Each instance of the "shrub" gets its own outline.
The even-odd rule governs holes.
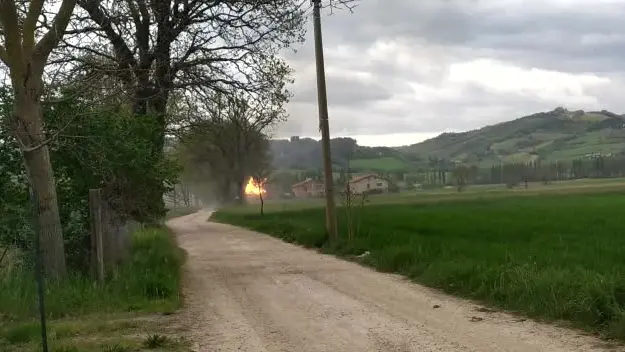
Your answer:
[[[58,318],[100,312],[115,312],[132,310],[161,312],[174,310],[180,305],[180,272],[184,257],[183,253],[175,244],[168,230],[160,228],[152,228],[135,232],[130,258],[118,268],[116,272],[103,284],[95,284],[91,278],[75,273],[65,280],[57,283],[50,283],[46,288],[46,307],[49,317]],[[36,317],[37,290],[31,266],[20,265],[9,272],[0,272],[0,319],[20,320]]]

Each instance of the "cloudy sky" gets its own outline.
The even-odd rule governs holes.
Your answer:
[[[331,130],[332,136],[352,136],[364,145],[400,145],[413,143],[446,131],[463,131],[562,106],[571,109],[595,110],[605,109],[625,114],[625,0],[361,0],[353,14],[341,12],[323,18],[324,40]],[[292,87],[295,95],[289,105],[290,119],[275,131],[276,138],[294,135],[318,137],[314,55],[311,30],[306,44],[295,53],[286,53],[288,61],[296,71],[296,84]]]

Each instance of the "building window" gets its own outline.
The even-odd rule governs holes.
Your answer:
[[[381,182],[377,182],[377,186],[379,187],[383,187],[383,183]]]
[[[367,189],[370,189],[370,184],[367,184]]]

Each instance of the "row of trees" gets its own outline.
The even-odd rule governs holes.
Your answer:
[[[156,218],[164,213],[163,194],[167,190],[170,168],[165,149],[168,136],[183,129],[212,131],[215,137],[215,130],[234,123],[244,130],[249,127],[232,119],[218,119],[218,124],[202,121],[217,116],[217,111],[244,109],[245,104],[255,108],[269,96],[270,109],[283,104],[288,97],[286,86],[290,79],[290,70],[277,54],[283,48],[302,40],[307,6],[305,0],[229,1],[181,0],[154,1],[132,0],[64,0],[59,3],[43,0],[18,1],[4,0],[0,2],[0,68],[9,78],[1,82],[5,93],[1,122],[3,134],[0,138],[2,168],[2,219],[6,219],[13,203],[21,203],[24,210],[27,198],[24,193],[28,187],[34,191],[44,267],[49,278],[63,277],[67,271],[65,246],[71,231],[70,218],[85,218],[77,204],[84,204],[88,187],[102,187],[114,199],[119,199],[120,214],[138,218]],[[21,224],[2,222],[6,233],[23,226],[23,217],[13,215]],[[233,173],[242,174],[241,165],[226,165]],[[204,104],[200,110],[195,105],[199,97],[216,105]],[[93,168],[83,174],[77,170],[86,164]],[[82,227],[78,232],[83,242],[85,233]],[[195,141],[194,132],[189,132],[187,138]]]
[[[621,155],[615,155],[613,156],[598,156],[591,158],[563,161],[519,163],[496,165],[492,166],[488,175],[484,175],[481,179],[476,179],[477,182],[488,183],[499,183],[514,184],[520,182],[535,182],[539,181],[546,182],[587,178],[602,178],[621,177],[625,176],[625,156]]]
[[[505,184],[512,188],[520,183],[537,182],[549,183],[553,181],[572,180],[586,178],[604,178],[625,177],[625,155],[599,156],[590,158],[559,161],[534,161],[526,163],[507,163],[493,165],[489,168],[480,168],[474,166],[457,165],[449,170],[443,169],[437,169],[433,171],[424,173],[418,180],[412,182],[421,182],[432,185],[441,185],[455,184],[461,189],[468,184]]]
[[[449,164],[444,167],[437,163],[434,168],[417,173],[393,172],[382,172],[376,174],[388,180],[392,190],[401,187],[413,188],[417,184],[424,188],[434,188],[455,185],[461,191],[467,186],[473,184],[505,184],[511,187],[521,184],[532,182],[539,182],[548,183],[556,181],[591,178],[625,177],[625,155],[614,155],[612,156],[597,156],[593,158],[546,162],[535,161],[527,163],[513,163],[495,164],[488,168],[481,168],[475,165],[457,165]],[[292,185],[308,178],[322,180],[322,171],[318,168],[298,171],[286,170],[274,172],[269,179],[268,186],[274,195],[290,194]],[[341,188],[347,182],[347,168],[341,169],[337,168],[334,177],[336,187]],[[352,173],[362,171],[349,169]]]

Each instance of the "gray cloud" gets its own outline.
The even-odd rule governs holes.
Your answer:
[[[345,106],[352,106],[356,107],[366,105],[378,100],[384,100],[391,99],[393,95],[391,91],[380,85],[374,82],[363,82],[362,80],[331,75],[327,75],[326,79],[327,91],[329,96],[336,105]],[[311,76],[309,81],[301,81],[295,85],[293,102],[316,103],[317,95],[315,76]]]
[[[625,15],[625,1],[584,0],[497,0],[431,0],[417,1],[395,0],[363,0],[353,14],[341,12],[323,18],[323,25],[331,119],[333,133],[345,135],[443,131],[471,129],[563,105],[571,108],[625,110],[625,104],[621,98],[625,92],[625,29],[621,22]],[[277,134],[316,135],[316,90],[314,76],[314,53],[310,35],[307,43],[295,53],[284,54],[297,73],[290,121],[279,128]]]

